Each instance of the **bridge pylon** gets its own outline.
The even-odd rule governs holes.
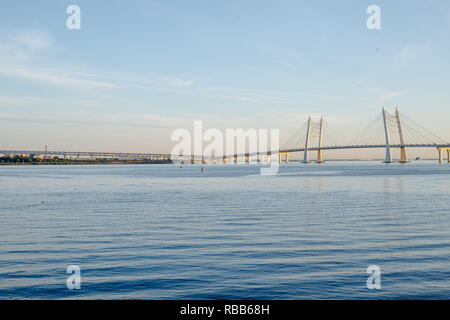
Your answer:
[[[311,117],[310,115],[308,121],[307,126],[306,139],[305,143],[304,154],[304,159],[303,163],[309,163],[309,149],[308,151],[310,135],[311,127]]]
[[[386,151],[385,163],[391,163],[392,161],[392,157],[390,147],[390,137],[389,133],[388,116],[386,111],[384,107],[382,107],[382,111],[384,127],[385,131]]]
[[[322,151],[323,141],[323,115],[320,120],[319,137],[319,146],[317,158],[317,162],[319,163],[323,163]]]
[[[386,154],[385,163],[392,163],[391,142],[391,133],[398,133],[398,146],[395,146],[400,148],[400,163],[407,163],[408,161],[406,149],[406,144],[404,136],[403,128],[398,107],[396,107],[395,114],[391,115],[387,113],[384,107],[382,107],[383,122],[384,126],[386,146]]]
[[[406,150],[406,147],[404,147],[405,143],[403,131],[401,122],[400,117],[399,111],[397,106],[396,109],[395,115],[397,123],[399,135],[400,144],[404,146],[400,147],[400,161],[401,163],[405,163],[408,162]]]
[[[320,122],[313,122],[310,115],[308,119],[307,126],[306,137],[304,151],[304,159],[303,163],[310,163],[309,153],[310,149],[317,150],[317,163],[323,163],[322,149],[323,145],[323,140],[324,120],[322,115]],[[314,138],[313,145],[311,147],[311,138]],[[316,145],[316,139],[318,139],[317,148]]]

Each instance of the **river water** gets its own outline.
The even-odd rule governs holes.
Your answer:
[[[61,166],[0,166],[0,299],[28,298],[39,299],[85,298],[90,299],[366,299],[448,299],[450,295],[450,165],[427,162],[388,165],[372,162],[331,162],[321,165],[290,164],[281,166],[277,176],[261,176],[257,165],[206,165],[203,174],[199,165],[105,165]],[[81,289],[69,290],[66,285],[68,265],[78,265],[81,271]],[[381,269],[381,289],[368,290],[366,268],[375,264]]]

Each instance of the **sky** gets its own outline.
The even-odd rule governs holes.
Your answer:
[[[393,1],[370,0],[300,1],[233,0],[223,1],[137,1],[79,1],[29,1],[18,0],[0,2],[0,149],[42,149],[47,144],[50,150],[131,152],[169,152],[173,145],[170,141],[171,132],[178,128],[192,128],[194,120],[203,120],[205,128],[279,128],[282,142],[304,123],[309,115],[318,118],[322,115],[340,133],[349,140],[378,116],[384,105],[391,113],[397,105],[401,111],[445,140],[450,141],[450,4],[449,0]],[[81,8],[81,30],[71,30],[66,27],[67,7],[74,4]],[[369,30],[365,24],[369,16],[366,11],[371,4],[381,8],[381,30]]]

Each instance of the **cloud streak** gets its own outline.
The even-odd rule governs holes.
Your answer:
[[[123,87],[113,83],[89,79],[88,79],[75,72],[60,71],[42,68],[33,68],[17,66],[0,66],[0,73],[9,76],[22,78],[44,82],[57,86],[70,87],[78,87],[83,86],[94,87],[113,88],[118,89]]]
[[[61,87],[76,89],[85,88],[121,89],[144,90],[181,95],[186,95],[254,103],[266,102],[279,103],[302,104],[317,106],[319,105],[306,100],[308,98],[337,99],[340,97],[320,94],[300,92],[285,92],[265,90],[243,89],[228,87],[215,87],[200,83],[194,79],[185,79],[177,77],[159,76],[145,78],[127,74],[109,74],[82,72],[35,67],[11,65],[0,65],[0,74],[5,76],[26,79]]]
[[[171,126],[156,125],[153,123],[149,124],[128,122],[110,121],[86,120],[76,120],[58,119],[50,118],[10,117],[0,117],[0,121],[7,122],[30,123],[37,124],[50,125],[71,124],[76,125],[101,126],[126,127],[138,128],[157,129],[172,129],[175,127]]]
[[[388,92],[381,95],[380,100],[381,101],[383,102],[395,97],[404,96],[408,94],[408,92],[406,91],[394,91],[392,92]]]
[[[38,55],[42,52],[53,47],[53,41],[50,35],[46,32],[39,30],[29,30],[17,32],[18,31],[9,31],[4,29],[0,29],[0,59],[4,62],[9,62],[26,61]]]

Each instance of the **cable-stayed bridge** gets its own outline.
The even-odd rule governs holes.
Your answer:
[[[348,142],[330,125],[326,122],[323,116],[318,121],[314,121],[311,117],[291,135],[291,137],[276,150],[262,152],[225,154],[221,156],[201,155],[178,156],[174,159],[170,154],[97,152],[45,151],[10,150],[0,150],[0,155],[18,155],[25,154],[29,155],[54,156],[75,159],[83,158],[96,159],[145,159],[153,161],[169,160],[184,160],[191,163],[200,162],[211,162],[234,163],[243,162],[249,163],[270,161],[272,157],[278,154],[278,161],[289,163],[289,157],[292,153],[303,152],[303,163],[310,163],[310,152],[317,152],[317,163],[324,162],[323,151],[328,150],[367,149],[385,149],[385,163],[394,162],[391,149],[400,149],[400,157],[399,162],[404,163],[408,162],[407,148],[434,148],[438,151],[439,163],[443,162],[444,152],[447,151],[447,159],[450,164],[450,143],[440,138],[413,120],[400,113],[397,107],[393,114],[387,112],[383,107],[381,113],[359,134],[352,140]]]
[[[386,150],[385,162],[390,163],[394,161],[392,155],[392,149],[396,148],[400,148],[400,157],[399,162],[404,163],[408,162],[407,148],[436,148],[439,154],[439,162],[443,162],[443,154],[446,150],[449,163],[450,161],[450,144],[419,124],[413,120],[400,113],[397,107],[393,114],[388,113],[383,106],[381,114],[374,119],[364,130],[348,143],[341,143],[346,140],[325,121],[323,117],[319,121],[313,122],[311,117],[280,147],[279,156],[280,164],[282,161],[282,156],[285,156],[285,162],[289,162],[289,155],[294,152],[304,152],[304,157],[303,162],[306,163],[310,162],[309,152],[313,151],[317,151],[317,162],[323,162],[323,156],[322,151],[327,150],[362,149],[369,149],[382,148]]]
[[[251,158],[259,157],[258,161],[262,162],[271,160],[273,154],[278,154],[279,163],[289,163],[289,157],[292,153],[303,152],[303,163],[310,163],[310,152],[317,152],[317,163],[323,163],[323,151],[328,150],[367,149],[374,149],[381,148],[386,150],[385,163],[393,163],[392,149],[400,149],[400,157],[399,162],[404,163],[408,162],[407,148],[434,148],[438,151],[439,157],[439,162],[443,163],[443,153],[447,150],[447,159],[450,164],[450,143],[440,138],[413,120],[400,113],[397,107],[393,114],[388,113],[383,106],[381,113],[359,134],[352,140],[348,142],[331,126],[325,121],[323,115],[318,121],[314,121],[311,117],[299,128],[290,137],[277,151],[270,151],[266,153],[251,153],[228,155],[222,157],[224,163],[229,161],[228,158],[231,158],[231,162],[238,163],[241,158],[245,162],[251,163]]]

